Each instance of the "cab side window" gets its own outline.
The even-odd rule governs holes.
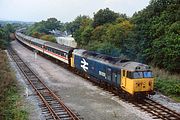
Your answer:
[[[123,70],[123,75],[125,78],[125,70]]]
[[[133,77],[132,72],[127,71],[129,72],[127,72],[127,77],[132,79]]]

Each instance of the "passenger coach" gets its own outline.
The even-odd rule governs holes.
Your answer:
[[[44,53],[63,62],[67,64],[70,64],[70,60],[69,62],[71,55],[71,54],[73,50],[73,49],[74,48],[63,45],[58,44],[50,42],[45,42],[44,45]]]

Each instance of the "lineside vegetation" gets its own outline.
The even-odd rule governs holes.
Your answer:
[[[11,69],[9,65],[7,56],[5,50],[9,44],[10,40],[9,35],[11,32],[14,32],[14,29],[12,25],[8,24],[5,26],[0,28],[0,120],[26,120],[28,117],[28,113],[24,110],[22,102],[22,98],[20,96],[20,90],[18,84],[17,85],[15,74]]]
[[[26,111],[24,109],[23,111],[22,102],[19,94],[18,86],[16,82],[16,78],[14,73],[13,72],[10,68],[9,66],[7,57],[5,52],[1,50],[0,51],[0,86],[0,119],[3,120],[23,120],[27,119],[27,115],[28,115]]]
[[[164,70],[160,70],[159,68],[154,68],[153,71],[155,78],[155,86],[156,90],[170,97],[175,100],[175,101],[180,102],[180,76],[179,74],[173,74],[169,72]]]

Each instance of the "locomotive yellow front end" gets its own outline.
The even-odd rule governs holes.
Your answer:
[[[132,62],[128,64],[121,70],[121,88],[125,91],[131,94],[132,95],[146,95],[151,94],[153,93],[154,85],[154,80],[152,72],[150,69],[150,67],[146,65],[134,62]]]

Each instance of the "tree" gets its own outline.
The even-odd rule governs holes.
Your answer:
[[[119,20],[119,23],[115,24],[113,24],[109,25],[108,29],[107,30],[107,37],[106,37],[108,41],[112,44],[114,44],[114,45],[122,50],[126,48],[124,47],[126,43],[126,41],[125,41],[128,37],[129,32],[132,31],[133,27],[133,24],[131,23],[127,20],[123,19],[122,21],[121,19],[121,23]]]
[[[8,46],[10,39],[10,33],[13,33],[15,30],[14,26],[13,26],[10,24],[6,24],[4,27],[0,28],[0,49],[6,49],[7,45]]]
[[[77,16],[75,20],[69,23],[66,23],[66,30],[73,34],[79,29],[81,28],[79,27],[84,27],[90,25],[91,25],[92,21],[92,19],[87,16],[83,15],[84,16],[79,15],[81,16]]]
[[[28,28],[26,34],[31,35],[36,32],[40,33],[51,34],[48,32],[56,29],[59,30],[64,30],[64,26],[63,23],[62,23],[55,18],[48,18],[47,21],[42,20],[41,22],[38,22],[29,27]]]
[[[98,41],[102,42],[107,40],[106,35],[108,28],[109,24],[105,24],[107,25],[97,26],[97,27],[93,29],[91,38],[93,42],[94,41]]]
[[[71,32],[72,32],[76,42],[77,42],[78,46],[87,45],[88,43],[91,39],[90,36],[91,38],[92,26],[91,28],[92,19],[88,18],[90,17],[84,16],[78,16],[74,21],[70,23],[71,25],[70,30],[71,28]]]
[[[46,22],[45,23],[45,28],[49,30],[49,31],[57,29],[59,29],[61,25],[62,25],[60,21],[59,21],[55,18],[48,18]]]
[[[84,45],[87,45],[91,40],[92,33],[93,29],[91,26],[86,26],[88,27],[85,27],[83,32],[81,34],[82,43],[80,44]]]
[[[111,23],[116,21],[116,20],[119,16],[119,14],[114,12],[108,8],[104,9],[101,9],[95,14],[94,15],[93,27],[96,27],[107,23]]]
[[[136,36],[134,41],[137,41],[137,49],[132,50],[134,51],[140,55],[141,55],[141,59],[143,59],[148,63],[152,63],[160,67],[170,71],[180,71],[179,69],[180,67],[178,59],[179,43],[180,38],[179,35],[179,25],[180,23],[178,22],[180,18],[179,15],[180,11],[179,6],[179,1],[177,0],[151,0],[150,4],[146,8],[139,12],[133,15],[132,20],[134,22],[135,26],[134,34]]]
[[[122,55],[120,49],[115,46],[107,41],[103,42],[98,41],[94,41],[94,42],[89,44],[89,47],[88,45],[89,50],[96,51],[100,53],[116,57],[120,57],[118,56]]]

